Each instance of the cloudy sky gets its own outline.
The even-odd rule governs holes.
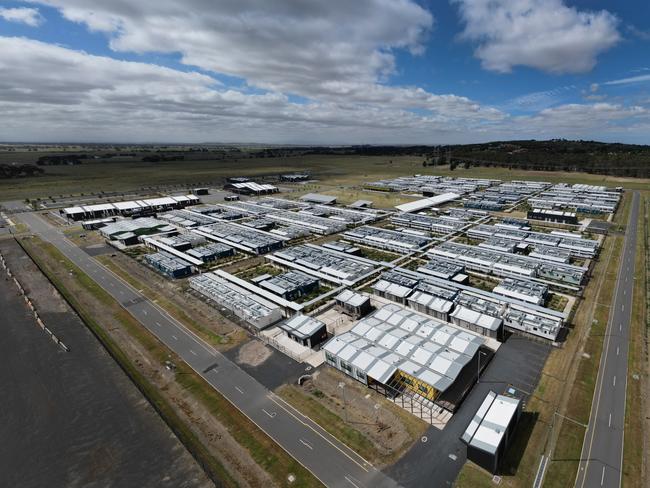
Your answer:
[[[243,142],[327,144],[450,143],[522,138],[581,138],[650,144],[650,3],[646,0],[169,0],[49,0],[22,2],[0,1],[0,141],[193,142]]]

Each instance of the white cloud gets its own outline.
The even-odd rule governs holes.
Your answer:
[[[333,0],[329,1],[261,0],[157,0],[153,2],[137,2],[122,0],[43,0],[38,2],[58,8],[67,19],[87,25],[92,30],[106,33],[110,38],[110,47],[116,51],[145,53],[150,52],[180,53],[183,63],[212,71],[242,78],[260,88],[311,97],[327,97],[333,100],[351,96],[359,92],[359,87],[379,83],[395,71],[395,50],[408,50],[415,56],[423,51],[425,39],[433,25],[433,15],[412,0]]]
[[[211,77],[200,73],[182,71],[140,62],[128,62],[82,52],[29,39],[0,37],[0,123],[0,139],[40,138],[55,131],[65,131],[67,140],[74,138],[101,140],[237,140],[286,141],[288,137],[317,142],[367,142],[370,136],[374,142],[422,141],[449,132],[463,133],[482,124],[499,120],[505,116],[497,110],[484,107],[466,98],[452,95],[434,95],[417,88],[388,89],[377,85],[375,92],[364,93],[363,103],[342,103],[312,100],[304,104],[292,103],[286,95],[276,92],[250,94],[224,87]],[[415,114],[413,109],[420,109],[424,114]]]
[[[32,27],[37,27],[43,23],[45,19],[41,15],[38,9],[34,8],[0,8],[0,17],[7,21],[12,22],[25,24]]]
[[[639,75],[637,76],[629,77],[610,81],[603,83],[606,85],[619,85],[637,83],[650,82],[650,75]]]
[[[520,127],[522,132],[551,137],[581,137],[594,134],[604,134],[617,131],[623,127],[629,126],[634,127],[640,121],[648,121],[650,113],[647,109],[639,106],[626,106],[619,104],[601,102],[588,104],[568,104],[543,110],[537,114],[512,118],[512,123]]]
[[[597,56],[617,43],[620,39],[617,17],[606,11],[592,12],[579,11],[575,8],[566,6],[562,0],[451,0],[459,6],[461,18],[466,24],[460,38],[478,42],[475,54],[485,69],[505,73],[510,72],[514,66],[526,66],[553,73],[580,73],[589,71],[595,66]]]

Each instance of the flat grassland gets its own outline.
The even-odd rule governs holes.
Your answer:
[[[45,166],[43,176],[0,180],[0,200],[17,200],[98,192],[124,192],[156,187],[186,188],[192,185],[221,184],[227,176],[276,176],[282,173],[309,170],[317,181],[314,188],[327,193],[331,192],[347,202],[359,198],[375,200],[378,206],[390,206],[404,201],[397,195],[386,196],[376,192],[361,192],[360,185],[373,180],[416,174],[416,173],[479,178],[540,180],[552,182],[582,183],[643,189],[650,185],[650,180],[575,173],[513,170],[481,167],[450,170],[448,166],[422,167],[422,158],[413,156],[368,156],[318,155],[263,158],[244,153],[239,157],[219,157],[208,154],[188,154],[183,161],[141,162],[139,157],[116,157],[109,159],[87,159],[80,165]],[[33,163],[41,153],[18,153],[0,152],[0,163],[12,162]],[[289,185],[298,190],[307,190],[310,185]]]

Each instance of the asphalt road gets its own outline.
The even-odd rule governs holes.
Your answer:
[[[637,221],[639,209],[639,194],[634,192],[613,302],[607,329],[604,349],[601,358],[590,418],[584,441],[576,483],[577,488],[603,487],[612,488],[621,486],[624,438],[624,423],[625,417],[629,334],[635,278],[635,258],[637,234]]]
[[[25,213],[16,216],[30,227],[34,232],[53,244],[67,257],[117,300],[136,319],[162,342],[176,353],[211,385],[300,463],[309,470],[325,485],[331,487],[364,488],[394,487],[399,486],[393,479],[386,476],[317,425],[284,402],[222,354],[212,348],[156,305],[64,237],[56,228],[33,213]]]

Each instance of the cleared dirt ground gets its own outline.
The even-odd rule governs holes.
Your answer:
[[[342,430],[349,429],[357,432],[347,432],[347,442],[355,448],[372,462],[378,465],[390,464],[408,449],[414,442],[418,440],[427,428],[427,424],[387,400],[382,396],[330,367],[321,367],[316,371],[300,386],[292,384],[283,386],[278,392],[292,404],[304,407],[311,404],[309,415],[318,422],[318,408],[314,408],[313,401],[317,402],[321,409],[325,409],[319,423],[325,428],[330,430],[331,425],[322,425],[333,414],[342,425],[337,426]],[[342,389],[339,384],[345,385]]]

